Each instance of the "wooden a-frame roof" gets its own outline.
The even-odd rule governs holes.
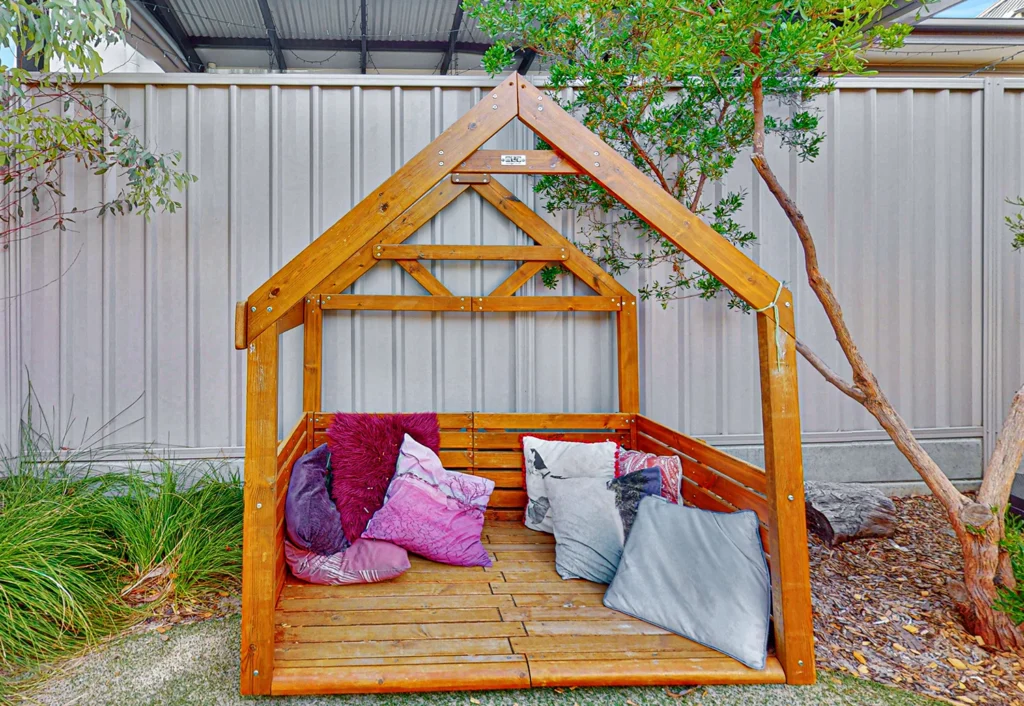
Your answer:
[[[623,295],[627,290],[497,182],[488,178],[462,184],[446,178],[474,160],[474,152],[517,116],[555,151],[575,172],[588,175],[752,307],[760,310],[774,303],[790,303],[791,296],[779,282],[521,76],[515,73],[504,79],[477,104],[279,270],[249,296],[245,306],[244,340],[248,343],[303,302],[308,293],[342,291],[375,264],[374,249],[400,243],[468,188],[472,188],[542,246],[556,246],[565,250],[564,266],[600,294]],[[526,262],[493,294],[510,294],[543,266],[543,262]],[[443,287],[421,269],[405,268],[429,290]],[[789,330],[792,316],[782,316],[779,325]],[[774,311],[769,307],[764,314],[774,319]]]

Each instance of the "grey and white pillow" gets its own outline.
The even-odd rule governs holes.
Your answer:
[[[625,542],[628,536],[642,498],[648,495],[658,496],[661,492],[661,468],[655,467],[635,472],[612,480],[601,478],[548,478],[547,488],[551,502],[554,532],[556,540],[556,569],[562,579],[584,579],[600,583],[610,583],[616,572]]]
[[[528,528],[549,533],[553,532],[551,513],[551,503],[547,490],[547,480],[551,478],[560,479],[593,477],[611,480],[615,473],[615,458],[618,445],[612,441],[590,443],[549,440],[527,435],[522,437],[526,483],[528,499],[525,516],[525,524]]]
[[[753,511],[721,513],[669,503],[662,498],[646,497],[641,502],[639,512],[623,552],[616,575],[604,597],[604,605],[682,636],[723,653],[753,669],[763,669],[766,663],[771,601],[769,574],[758,529],[758,518]]]

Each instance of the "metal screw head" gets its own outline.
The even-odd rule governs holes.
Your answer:
[[[444,153],[444,151],[443,150],[439,150],[438,153],[439,155],[443,155]]]
[[[496,110],[498,108],[497,104],[493,104],[492,106],[492,110]]]
[[[444,162],[442,161],[440,161],[438,162],[439,166],[444,166]]]
[[[252,306],[251,309],[252,312],[256,312],[256,307],[254,306]]]
[[[598,156],[599,154],[599,152],[595,150],[593,153],[594,156]]]
[[[794,501],[795,499],[794,495],[790,494],[789,496],[788,494],[788,500],[790,501]]]
[[[600,163],[599,162],[595,162],[594,165],[596,167],[600,167]]]
[[[538,109],[538,111],[543,111],[543,106],[539,106]]]
[[[273,307],[269,306],[266,309],[267,312],[269,313],[273,311]]]
[[[460,178],[459,177],[455,177],[454,180],[455,183],[459,183],[460,182]]]
[[[261,503],[257,503],[256,506],[257,509],[261,509],[262,508],[262,504]]]
[[[254,676],[258,676],[259,674],[259,670],[253,670],[253,674]]]
[[[802,660],[798,660],[798,666],[804,666],[804,661]]]
[[[496,99],[498,97],[497,93],[493,93],[491,97]]]
[[[787,301],[784,305],[785,305],[785,307],[789,308],[791,307],[791,303]]]
[[[539,101],[543,100],[543,96],[541,95],[540,94],[537,98],[538,102]]]

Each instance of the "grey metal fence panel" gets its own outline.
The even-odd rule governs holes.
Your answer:
[[[107,443],[149,442],[189,448],[194,455],[239,452],[244,430],[244,355],[233,350],[232,307],[479,99],[488,80],[417,77],[153,76],[111,77],[101,88],[123,105],[156,148],[182,150],[184,165],[200,177],[178,213],[143,219],[81,216],[72,231],[15,242],[2,256],[3,388],[0,430],[12,441],[29,376],[43,405],[59,420],[75,419],[73,439],[120,414]],[[1024,374],[1020,361],[1022,294],[1020,258],[1003,257],[988,283],[983,258],[984,119],[1007,124],[1001,174],[1010,195],[1023,189],[1021,156],[1022,92],[1006,89],[998,118],[987,115],[982,80],[847,80],[819,104],[828,138],[818,160],[804,164],[775,147],[773,164],[802,206],[820,241],[822,264],[845,304],[852,331],[900,411],[930,438],[978,437],[987,423],[984,386],[983,290],[1000,291],[998,371],[991,381],[1003,399]],[[327,409],[604,411],[616,406],[614,323],[605,315],[527,314],[458,315],[328,312],[324,327],[324,405]],[[640,310],[643,411],[672,426],[723,444],[756,444],[761,434],[754,318],[725,310],[724,304],[687,300],[667,308],[644,302]],[[795,290],[798,332],[838,370],[845,369],[826,321],[802,277],[802,254],[788,223],[744,157],[714,194],[739,189],[748,193],[742,216],[760,235],[751,255]],[[801,363],[803,427],[811,441],[882,439],[871,418]],[[413,242],[462,243],[528,242],[493,208],[467,193],[413,237]],[[458,295],[486,293],[511,270],[506,264],[435,263],[434,273]],[[296,329],[282,339],[281,424],[289,424],[301,411],[301,331]],[[383,262],[355,285],[355,292],[410,293],[422,291],[402,270]],[[115,175],[94,179],[68,168],[67,199],[85,205],[116,189]],[[533,138],[522,125],[510,125],[487,147],[523,150]],[[501,178],[518,196],[543,213],[528,176]],[[570,213],[544,216],[570,238],[576,227]],[[646,270],[623,278],[632,288],[665,274]],[[561,289],[582,295],[586,287],[565,280]]]

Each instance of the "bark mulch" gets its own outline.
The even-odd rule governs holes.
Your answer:
[[[896,499],[899,523],[893,539],[854,541],[831,550],[815,537],[811,539],[810,556],[817,661],[820,667],[842,671],[959,704],[1014,704],[1024,706],[1024,661],[1013,654],[995,651],[964,630],[952,600],[948,597],[945,584],[962,576],[962,560],[957,543],[939,505],[932,497]]]

